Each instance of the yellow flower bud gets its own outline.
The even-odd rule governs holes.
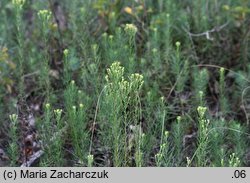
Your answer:
[[[124,10],[125,12],[132,15],[133,13],[133,12],[132,8],[128,7],[125,7]]]

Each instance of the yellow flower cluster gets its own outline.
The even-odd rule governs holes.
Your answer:
[[[16,114],[12,114],[10,115],[9,116],[9,117],[11,121],[11,122],[15,123],[17,121],[18,117]]]
[[[60,116],[61,116],[62,112],[62,109],[55,109],[54,111],[55,115]]]
[[[120,62],[114,62],[107,70],[107,74],[105,78],[108,84],[108,93],[113,95],[115,93],[119,93],[120,97],[122,98],[126,98],[126,100],[129,100],[130,96],[128,96],[132,93],[138,93],[141,88],[143,84],[143,76],[140,74],[136,73],[129,76],[128,80],[125,79],[123,75],[124,75],[124,66],[123,68],[120,64]]]
[[[50,108],[50,104],[48,103],[45,104],[46,109],[49,109]]]
[[[93,155],[89,154],[87,157],[88,162],[88,166],[91,167],[93,165],[94,157]]]
[[[140,74],[138,73],[134,73],[136,74],[131,74],[130,79],[129,77],[132,89],[133,90],[137,90],[141,88],[144,82],[143,80],[143,76]]]
[[[177,48],[179,48],[181,44],[178,40],[176,43],[175,43]]]
[[[126,24],[124,29],[126,33],[127,32],[128,34],[135,35],[138,30],[136,26],[133,24]]]
[[[81,109],[85,106],[81,103],[80,102],[79,106]]]
[[[207,108],[207,107],[198,106],[197,110],[200,117],[201,118],[203,118],[205,115]]]
[[[181,116],[177,116],[177,122],[180,123],[181,121]]]
[[[38,15],[38,17],[44,21],[49,21],[51,17],[52,14],[51,11],[45,9],[43,10],[39,10]]]
[[[69,52],[68,48],[67,50],[66,48],[63,52],[64,56],[67,57]]]
[[[12,0],[12,3],[15,7],[22,8],[25,2],[25,0]]]
[[[107,74],[105,78],[108,83],[111,80],[120,80],[123,78],[119,78],[123,76],[124,71],[124,67],[120,66],[120,62],[114,62],[111,66],[111,67],[107,69],[108,76]]]
[[[223,75],[224,75],[225,69],[226,68],[221,67],[220,69],[220,73]]]

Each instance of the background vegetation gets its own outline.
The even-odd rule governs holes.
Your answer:
[[[38,0],[0,0],[0,166],[171,166],[250,166],[249,132],[250,102],[250,1],[246,0],[184,0],[114,0],[110,1],[102,0],[50,0],[46,1]]]

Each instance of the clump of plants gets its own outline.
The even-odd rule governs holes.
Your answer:
[[[5,156],[0,158],[0,163],[9,166],[91,166],[139,167],[148,166],[171,167],[191,167],[249,166],[249,148],[250,86],[249,44],[250,38],[248,21],[250,17],[249,2],[244,0],[234,1],[225,0],[217,1],[178,1],[174,0],[120,1],[54,1],[1,0],[0,6],[0,48],[0,149]]]

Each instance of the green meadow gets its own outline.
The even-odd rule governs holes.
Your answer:
[[[136,167],[234,167],[250,166],[250,0],[117,0],[0,0],[0,166],[41,166]]]

